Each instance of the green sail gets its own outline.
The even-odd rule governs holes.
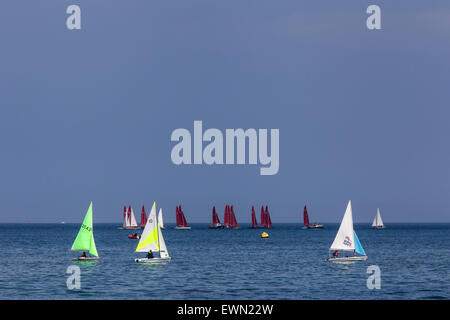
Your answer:
[[[97,249],[96,248],[93,233],[92,205],[92,202],[91,202],[81,227],[75,240],[72,246],[71,250],[88,251],[92,255],[98,257]]]

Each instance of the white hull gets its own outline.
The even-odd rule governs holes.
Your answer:
[[[337,257],[331,257],[326,260],[326,261],[336,263],[353,263],[359,261],[363,261],[367,260],[368,257],[366,256],[354,256],[350,257],[341,257],[335,258]]]
[[[171,257],[166,257],[168,258],[143,258],[135,259],[135,262],[138,263],[162,263],[167,262],[171,260]]]
[[[188,230],[192,228],[190,227],[186,227],[179,226],[175,227],[175,229],[184,230]]]
[[[384,226],[373,226],[374,229],[384,229],[387,227],[383,225]]]

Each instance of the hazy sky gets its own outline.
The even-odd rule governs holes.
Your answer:
[[[450,1],[350,1],[184,0],[174,1],[2,0],[0,6],[0,222],[81,222],[91,199],[94,203],[94,222],[121,222],[124,204],[131,204],[138,218],[142,204],[149,210],[154,199],[162,207],[167,222],[175,222],[175,206],[181,204],[189,222],[210,222],[212,205],[217,205],[222,220],[225,203],[234,204],[238,222],[250,222],[251,206],[269,205],[273,223],[300,221],[304,204],[308,205],[311,221],[336,222],[341,220],[348,200],[352,199],[354,222],[372,221],[378,206],[385,222],[450,222],[450,79]],[[176,166],[171,161],[171,132],[177,128],[186,128],[193,132],[193,120],[202,120],[204,129],[211,128],[278,128],[280,132],[280,169],[276,176],[260,176],[259,165]],[[370,3],[381,6],[382,30],[369,31],[366,27],[366,9]],[[82,30],[66,29],[66,9],[71,3],[81,6]]]

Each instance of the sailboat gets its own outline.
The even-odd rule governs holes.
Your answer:
[[[230,212],[229,207],[230,206],[226,205],[224,215],[224,226],[228,228],[231,227],[230,218]]]
[[[266,206],[265,209],[265,214],[266,228],[272,228],[272,224],[270,216],[268,209],[268,206]]]
[[[261,206],[261,223],[260,223],[262,228],[263,228],[267,227],[266,214],[265,216],[264,206]]]
[[[333,256],[328,258],[327,261],[331,262],[342,263],[350,263],[358,261],[364,261],[368,258],[353,228],[353,221],[352,214],[351,201],[349,201],[343,218],[338,231],[334,240],[332,244],[329,249],[329,252],[334,251]],[[339,251],[349,252],[353,254],[351,257],[347,255],[339,257]]]
[[[223,229],[224,227],[224,225],[220,223],[220,221],[218,215],[216,211],[215,206],[213,206],[212,219],[212,225],[209,225],[208,228],[217,229]]]
[[[83,251],[83,255],[81,257],[71,259],[74,261],[94,261],[99,259],[94,239],[93,230],[92,206],[92,202],[91,202],[82,224],[80,229],[72,245],[71,250],[74,251]],[[94,257],[86,256],[86,251],[90,253]]]
[[[181,205],[178,205],[176,209],[176,217],[177,227],[176,225],[175,229],[181,229],[186,230],[191,229],[191,227],[187,225],[187,222],[183,212],[181,208]]]
[[[154,202],[141,237],[135,252],[140,252],[149,253],[151,249],[152,255],[158,253],[159,257],[153,257],[139,258],[135,259],[135,262],[140,263],[157,263],[166,262],[172,259],[169,254],[162,234],[160,224],[157,219],[156,214],[156,203]]]
[[[134,214],[133,210],[130,205],[127,212],[126,206],[124,206],[124,219],[123,226],[118,228],[119,229],[139,229]]]
[[[258,227],[255,211],[254,206],[252,206],[252,228],[258,228]]]
[[[304,229],[320,229],[325,227],[321,224],[315,223],[311,224],[309,223],[309,219],[307,209],[305,205],[304,208],[304,215],[303,213],[304,221]]]
[[[158,221],[160,225],[161,230],[162,229],[165,229],[163,221],[162,210],[162,208],[160,208],[158,215]]]
[[[232,204],[230,208],[229,206],[230,218],[230,227],[231,227],[235,229],[240,229],[240,226],[239,228],[234,212]]]
[[[386,226],[384,225],[382,220],[381,217],[379,208],[377,208],[377,213],[373,221],[372,226],[373,228],[382,229],[386,228]]]
[[[140,227],[143,228],[145,227],[147,219],[144,205],[143,204],[141,212]]]

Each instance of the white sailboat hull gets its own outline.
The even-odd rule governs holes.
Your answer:
[[[177,226],[176,228],[175,226],[175,229],[184,230],[188,230],[192,228],[190,227]]]
[[[162,263],[167,262],[171,260],[171,257],[167,257],[165,258],[141,258],[135,259],[135,262],[138,263]]]
[[[337,257],[339,258],[333,257],[327,258],[327,260],[325,261],[336,263],[351,263],[359,261],[363,261],[367,260],[368,257],[366,256],[354,256],[350,257]]]

